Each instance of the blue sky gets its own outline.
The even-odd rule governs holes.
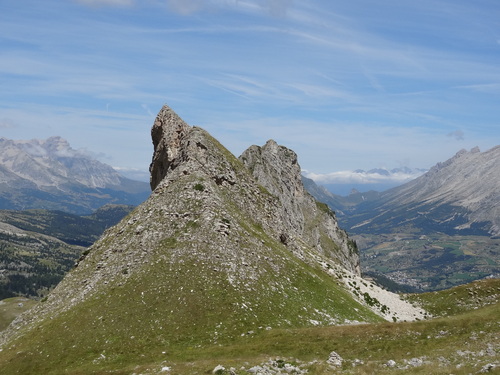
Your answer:
[[[113,167],[147,172],[152,153],[150,130],[156,114],[163,104],[169,104],[187,123],[205,128],[237,156],[251,144],[261,145],[271,138],[297,152],[303,169],[320,176],[347,170],[400,167],[427,168],[454,155],[459,149],[479,146],[483,151],[500,143],[500,3],[496,0],[361,0],[351,1],[317,0],[0,0],[0,136],[15,139],[45,138],[56,135],[66,138],[74,148],[86,150]]]

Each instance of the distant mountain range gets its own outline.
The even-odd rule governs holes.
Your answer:
[[[414,179],[427,172],[427,170],[419,168],[400,167],[392,169],[379,168],[373,169],[367,171],[360,169],[352,171],[340,171],[324,174],[319,174],[307,171],[303,171],[303,175],[307,178],[313,179],[317,183],[324,187],[329,191],[337,195],[346,196],[350,194],[353,190],[357,190],[365,192],[370,190],[379,191],[383,191],[401,185]]]
[[[67,141],[60,137],[52,137],[45,140],[23,140],[19,141],[0,138],[0,209],[45,209],[58,210],[78,214],[89,214],[105,204],[118,204],[137,205],[144,201],[150,194],[149,184],[128,179],[122,176],[110,166],[96,160],[83,152],[72,149]]]
[[[500,145],[482,153],[477,147],[470,151],[462,150],[445,162],[436,165],[423,175],[407,183],[383,192],[374,192],[360,193],[354,190],[346,198],[331,193],[324,187],[313,186],[313,182],[305,179],[306,186],[313,196],[326,203],[336,211],[344,228],[353,233],[383,233],[415,231],[425,233],[432,231],[450,234],[469,235],[473,234],[496,236],[500,236]]]

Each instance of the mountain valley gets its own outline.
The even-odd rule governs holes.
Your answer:
[[[463,150],[445,162],[439,163],[423,175],[401,186],[382,192],[353,192],[345,197],[335,195],[303,176],[304,185],[315,198],[327,204],[337,215],[341,226],[346,229],[357,243],[360,250],[363,273],[393,291],[413,291],[418,292],[443,289],[491,276],[496,277],[500,276],[500,240],[498,231],[500,214],[500,145],[484,152],[476,148],[468,152]]]
[[[114,205],[105,205],[91,215],[85,216],[80,216],[59,211],[37,210],[18,211],[10,210],[0,210],[0,299],[15,296],[42,298],[55,286],[74,265],[76,260],[84,253],[86,247],[92,245],[106,229],[116,224],[132,210],[134,206]]]

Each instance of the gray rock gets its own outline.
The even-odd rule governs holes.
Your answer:
[[[341,367],[343,363],[343,359],[339,354],[334,351],[332,351],[329,356],[327,363],[331,366],[337,367]]]
[[[494,371],[498,366],[496,364],[492,364],[490,363],[485,365],[484,365],[479,372],[481,373],[485,373]]]
[[[224,373],[226,369],[221,365],[220,364],[218,365],[213,369],[212,373],[215,374],[222,374]]]
[[[325,204],[319,204],[305,189],[302,181],[301,170],[296,153],[284,146],[279,145],[273,140],[269,140],[263,147],[252,146],[245,150],[239,158],[252,173],[258,183],[264,187],[273,195],[279,199],[281,206],[278,215],[277,222],[281,224],[280,229],[280,241],[294,250],[299,247],[297,239],[305,240],[319,253],[334,259],[345,268],[354,273],[360,275],[359,256],[356,245],[348,239],[347,233],[339,228],[335,214]],[[318,224],[311,227],[306,224],[312,220]],[[337,245],[331,246],[332,242],[325,241],[326,237]]]
[[[392,368],[396,366],[396,362],[393,360],[389,360],[386,362],[386,366]]]
[[[151,130],[151,134],[154,147],[153,159],[150,168],[150,181],[152,190],[154,190],[161,180],[165,177],[169,170],[175,169],[177,165],[183,161],[183,157],[179,154],[183,151],[183,141],[192,128],[187,124],[168,106],[164,106],[159,113]]]

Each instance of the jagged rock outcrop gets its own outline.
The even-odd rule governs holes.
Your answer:
[[[346,232],[339,228],[338,224],[333,212],[325,205],[319,203],[306,191],[302,182],[301,170],[296,153],[288,148],[279,145],[273,140],[269,140],[263,147],[255,146],[248,148],[239,158],[252,173],[258,183],[279,199],[280,205],[277,223],[281,224],[281,239],[288,245],[300,248],[296,240],[304,241],[320,253],[332,259],[336,259],[343,267],[356,274],[360,274],[359,257],[355,243],[349,240]]]
[[[183,161],[183,157],[178,156],[183,149],[182,141],[190,131],[191,127],[187,124],[173,111],[168,106],[164,106],[160,111],[155,121],[151,130],[152,140],[154,147],[154,152],[152,162],[150,166],[150,178],[151,188],[153,191],[156,187],[166,175],[169,170],[175,169],[177,165]]]
[[[203,129],[187,126],[169,107],[163,107],[152,130],[154,149],[151,183],[154,189],[149,199],[118,224],[108,230],[84,255],[78,264],[42,303],[14,323],[3,335],[3,349],[0,353],[0,368],[24,372],[31,362],[42,368],[56,357],[68,367],[77,368],[83,363],[90,368],[97,368],[103,359],[121,361],[124,343],[133,348],[125,354],[134,358],[135,365],[147,360],[142,353],[176,350],[184,351],[194,346],[217,345],[272,329],[377,321],[382,319],[357,291],[351,291],[346,285],[358,276],[342,266],[357,272],[357,254],[353,251],[348,261],[349,242],[335,242],[346,233],[339,230],[332,214],[325,205],[315,204],[303,190],[296,174],[299,170],[294,153],[271,142],[261,150],[261,156],[253,159],[272,175],[254,174]],[[272,166],[264,166],[270,161],[280,161]],[[272,189],[272,183],[286,187]],[[319,224],[325,217],[329,218],[327,224]],[[293,216],[285,218],[290,209]]]

